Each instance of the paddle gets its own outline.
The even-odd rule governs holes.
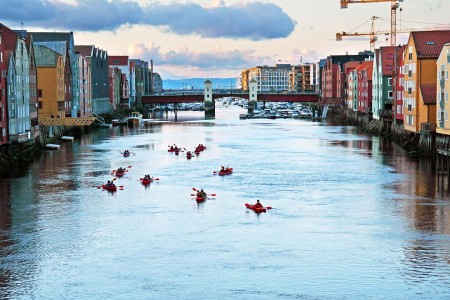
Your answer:
[[[152,178],[152,180],[159,180],[159,178]],[[138,179],[141,180],[141,181],[145,179],[143,178]]]
[[[214,197],[217,195],[215,194],[211,194],[207,195],[207,197],[212,196],[210,197]],[[197,194],[191,194],[191,196],[197,196]]]

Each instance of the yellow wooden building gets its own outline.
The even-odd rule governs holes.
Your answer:
[[[39,45],[35,45],[35,51],[37,74],[38,92],[39,118],[65,118],[65,109],[64,105],[65,101],[65,95],[64,86],[65,82],[64,61],[63,56],[45,46]]]
[[[432,131],[436,128],[436,111],[437,71],[436,62],[444,45],[450,42],[450,30],[444,30],[440,31],[425,31],[411,32],[408,42],[405,49],[403,70],[404,76],[404,90],[403,94],[404,104],[404,126],[406,130],[417,133],[421,130]]]

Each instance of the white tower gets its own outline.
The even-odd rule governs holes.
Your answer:
[[[211,102],[213,98],[212,97],[212,82],[210,80],[206,80],[204,83],[204,102]]]
[[[257,81],[253,78],[249,83],[249,101],[257,101],[258,96],[257,98],[258,85]]]

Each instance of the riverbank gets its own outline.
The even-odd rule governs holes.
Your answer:
[[[424,156],[435,157],[437,152],[435,140],[435,135],[425,132],[421,134],[406,131],[402,123],[394,123],[391,118],[371,119],[368,115],[345,108],[335,107],[330,108],[329,118],[336,122],[343,123],[347,125],[357,126],[360,130],[369,135],[379,136],[394,141],[401,146],[412,156]]]

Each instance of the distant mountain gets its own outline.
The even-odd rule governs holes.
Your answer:
[[[175,90],[203,89],[204,83],[207,79],[211,81],[214,89],[229,89],[231,88],[236,89],[236,78],[191,78],[187,79],[177,79],[179,80],[167,79],[163,80],[163,89],[166,90],[175,89]]]

